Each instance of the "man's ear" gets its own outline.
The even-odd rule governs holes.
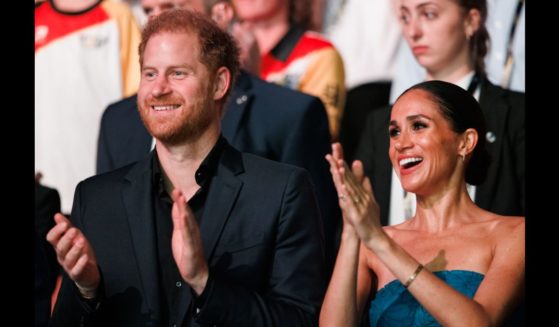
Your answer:
[[[214,82],[214,91],[213,100],[219,101],[223,99],[227,93],[227,89],[228,90],[231,83],[231,73],[226,67],[222,66],[217,71],[215,75]]]
[[[468,128],[467,130],[462,133],[461,137],[462,139],[459,145],[459,155],[464,157],[470,155],[468,154],[472,153],[478,141],[479,136],[476,130],[472,128]]]
[[[234,9],[230,3],[226,1],[220,1],[213,5],[210,11],[211,19],[223,30],[227,30],[233,19],[235,15],[234,13]]]

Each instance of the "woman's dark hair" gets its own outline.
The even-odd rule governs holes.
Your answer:
[[[477,73],[486,76],[484,59],[488,51],[490,43],[490,38],[489,33],[486,27],[487,13],[487,0],[457,0],[458,4],[466,13],[473,9],[478,9],[480,16],[479,29],[469,38],[469,46],[474,67]]]
[[[468,184],[475,185],[479,185],[485,181],[488,169],[491,159],[486,147],[485,136],[486,138],[486,126],[484,117],[479,104],[476,100],[469,92],[454,84],[437,80],[419,83],[406,90],[400,97],[412,90],[425,90],[439,106],[440,111],[450,124],[452,130],[459,134],[464,132],[467,128],[472,128],[476,130],[478,134],[478,140],[465,171],[465,179]]]

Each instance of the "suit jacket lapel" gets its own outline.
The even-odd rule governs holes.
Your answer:
[[[145,303],[141,303],[147,307],[154,320],[159,320],[159,291],[158,266],[153,211],[153,200],[151,174],[151,163],[152,153],[148,158],[141,161],[135,165],[125,177],[126,181],[122,192],[124,205],[126,210],[134,248],[136,261],[142,284],[143,292],[145,295]]]
[[[244,72],[241,72],[238,77],[231,96],[226,105],[221,127],[223,136],[232,144],[242,144],[243,140],[239,140],[242,136],[241,130],[243,119],[246,119],[247,113],[250,109],[250,104],[252,101],[254,96],[252,88],[251,76]]]
[[[200,227],[205,254],[206,261],[210,263],[218,240],[224,227],[228,220],[232,209],[241,188],[242,183],[238,180],[222,176],[216,176],[212,182],[211,188],[206,205],[206,209],[203,216]]]
[[[504,135],[504,126],[506,123],[508,108],[502,98],[504,93],[498,88],[494,86],[487,80],[483,80],[481,89],[479,102],[485,118],[487,131],[486,135],[480,136],[486,138],[486,146],[491,156],[491,162],[488,172],[486,181],[476,188],[475,203],[484,208],[488,208],[490,203],[493,203],[493,199],[497,185],[497,181],[500,177],[501,161],[502,160],[501,151],[504,145],[502,143],[506,141]]]

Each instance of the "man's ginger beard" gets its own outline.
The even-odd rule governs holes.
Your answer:
[[[196,101],[187,103],[181,95],[174,93],[155,98],[151,96],[138,105],[140,116],[149,133],[158,140],[169,145],[174,145],[197,140],[210,125],[216,116],[212,109],[213,105],[213,94],[211,85],[208,85],[208,90],[204,96],[199,96]],[[172,120],[167,117],[154,117],[153,112],[152,105],[167,105],[178,104],[182,105],[180,109],[176,109],[178,114]]]

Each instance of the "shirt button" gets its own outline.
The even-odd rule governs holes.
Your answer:
[[[181,281],[177,281],[176,283],[176,287],[181,287],[182,285]]]
[[[196,313],[197,315],[200,311],[200,308],[196,308]]]

